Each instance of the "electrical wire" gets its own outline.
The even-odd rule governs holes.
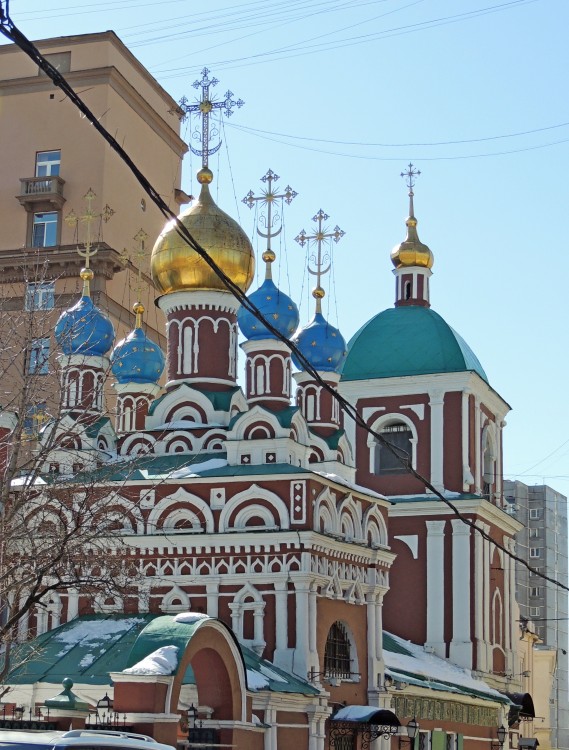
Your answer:
[[[371,435],[397,459],[408,473],[424,484],[425,488],[446,505],[458,519],[510,558],[519,563],[536,576],[548,581],[557,587],[569,591],[569,587],[554,578],[532,568],[524,559],[517,556],[467,517],[426,478],[413,467],[408,454],[390,443],[381,434],[370,428],[356,408],[323,379],[295,344],[280,333],[238,286],[219,267],[168,206],[157,191],[116,140],[104,127],[65,79],[15,25],[9,15],[9,0],[4,0],[5,6],[0,2],[0,32],[12,41],[36,63],[46,74],[69,98],[129,168],[141,186],[166,218],[172,222],[172,226],[183,241],[187,243],[213,271],[244,308],[260,321],[276,338],[284,343],[301,364],[303,369],[328,393],[338,402],[343,412],[354,420],[355,424]]]

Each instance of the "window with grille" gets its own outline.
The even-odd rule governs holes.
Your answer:
[[[349,678],[351,673],[350,640],[345,627],[339,622],[335,622],[330,629],[325,645],[324,664],[324,672],[327,677]]]
[[[400,474],[406,472],[406,466],[402,464],[401,459],[407,459],[410,465],[412,458],[412,433],[408,425],[402,422],[398,422],[381,428],[381,434],[393,447],[397,455],[394,455],[389,449],[378,442],[375,444],[374,467],[374,473],[378,475]]]

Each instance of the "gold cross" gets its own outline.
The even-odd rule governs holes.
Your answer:
[[[141,301],[142,292],[146,286],[142,280],[142,265],[146,255],[146,242],[148,235],[141,227],[133,238],[137,244],[136,250],[132,254],[125,247],[120,255],[122,262],[126,265],[133,257],[137,259],[137,282],[133,288],[137,296],[137,300],[134,305],[133,309],[136,315],[136,319],[135,328],[141,327],[142,321],[142,313],[145,311]]]
[[[307,269],[309,273],[316,276],[316,286],[312,292],[312,296],[316,299],[316,313],[321,313],[321,300],[325,296],[325,292],[321,285],[321,278],[331,269],[331,252],[327,249],[322,250],[322,243],[326,240],[333,240],[337,243],[346,233],[336,225],[332,231],[328,232],[326,227],[323,227],[323,223],[330,217],[321,210],[314,216],[312,220],[317,223],[317,230],[312,235],[308,235],[303,229],[295,239],[302,247],[307,243],[310,245],[311,240],[316,242],[316,252],[309,253]]]
[[[272,212],[272,206],[275,201],[282,200],[288,204],[297,196],[297,192],[292,189],[289,184],[285,189],[283,193],[277,194],[273,189],[273,183],[279,180],[279,176],[269,169],[265,175],[261,178],[262,182],[267,183],[267,189],[261,189],[261,196],[255,196],[251,189],[241,201],[251,209],[258,201],[261,206],[267,206],[267,215],[261,214],[258,219],[257,234],[262,237],[267,239],[267,247],[262,257],[266,264],[266,278],[272,278],[271,265],[275,258],[275,254],[271,247],[271,239],[277,236],[281,233],[283,226],[280,214],[275,210],[274,216]],[[262,222],[266,227],[267,231],[263,232],[259,227]],[[278,227],[275,232],[273,229],[278,222]]]
[[[210,133],[210,114],[217,109],[223,110],[226,116],[232,116],[234,107],[240,108],[244,103],[241,99],[235,101],[233,92],[228,90],[225,95],[225,99],[221,101],[215,101],[210,94],[210,87],[214,87],[219,82],[216,78],[208,79],[210,71],[204,67],[201,80],[197,80],[192,84],[195,89],[201,88],[201,99],[190,105],[187,98],[183,97],[178,104],[184,118],[190,113],[199,113],[202,119],[201,138],[201,149],[196,149],[190,144],[190,150],[196,155],[202,157],[202,168],[208,168],[208,157],[218,151],[222,143],[221,138],[214,148],[209,147],[210,140],[220,133],[214,126]],[[193,137],[198,141],[200,136],[196,133]]]
[[[416,182],[416,178],[422,174],[419,170],[415,169],[413,164],[409,163],[406,171],[402,172],[400,176],[407,179],[405,181],[409,191],[408,194],[410,201],[409,215],[414,217],[414,208],[413,201],[414,193],[413,188]]]
[[[86,224],[86,237],[82,248],[78,247],[77,250],[78,254],[85,259],[85,267],[81,272],[81,277],[84,281],[84,296],[89,296],[89,283],[93,277],[93,273],[90,269],[90,258],[98,252],[98,247],[93,248],[93,240],[91,232],[91,224],[98,219],[103,220],[106,224],[116,212],[106,204],[100,213],[96,213],[93,209],[93,201],[96,197],[94,191],[90,188],[84,197],[87,205],[85,212],[78,216],[72,209],[65,219],[65,221],[71,228],[77,228],[80,223]]]

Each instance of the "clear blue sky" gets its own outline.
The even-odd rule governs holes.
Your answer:
[[[311,218],[321,207],[347,233],[335,249],[335,278],[323,310],[348,338],[372,315],[393,304],[394,284],[389,256],[392,246],[403,239],[408,197],[400,173],[410,160],[423,172],[414,190],[420,237],[436,255],[431,290],[433,307],[466,339],[482,362],[492,385],[512,406],[505,435],[505,474],[533,484],[544,481],[567,495],[569,491],[569,419],[566,255],[569,251],[566,226],[569,141],[569,99],[567,95],[569,4],[566,0],[382,0],[209,0],[200,4],[186,0],[116,0],[94,4],[56,0],[48,11],[43,0],[11,0],[12,18],[31,39],[113,29],[174,98],[196,96],[192,84],[206,65],[219,80],[218,95],[230,89],[247,103],[225,123],[225,143],[212,161],[218,203],[253,234],[253,215],[239,200],[250,190],[259,191],[259,179],[270,167],[300,194],[286,212],[286,253],[281,250],[281,286],[302,304],[303,322],[310,316],[308,286],[303,269],[304,252],[293,240],[302,228],[311,229]],[[187,192],[197,191],[194,175],[198,163],[187,162],[182,185]]]

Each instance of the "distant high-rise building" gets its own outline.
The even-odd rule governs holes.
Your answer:
[[[522,482],[508,480],[503,483],[505,495],[510,504],[511,512],[525,527],[516,535],[516,552],[538,573],[542,573],[567,586],[568,582],[568,544],[567,497],[545,485],[528,486]],[[516,563],[516,594],[522,618],[532,621],[535,631],[545,645],[557,651],[557,663],[550,706],[550,718],[552,747],[569,748],[568,642],[568,598],[567,591]]]

